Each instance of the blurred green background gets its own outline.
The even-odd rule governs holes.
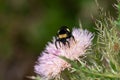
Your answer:
[[[79,20],[82,24],[83,28],[85,28],[93,32],[94,32],[94,22],[97,17],[98,14],[97,9],[95,2],[95,0],[0,0],[0,80],[30,80],[25,77],[35,75],[33,70],[35,62],[40,54],[41,51],[44,50],[45,46],[49,40],[50,42],[52,38],[52,37],[56,35],[56,33],[60,26],[64,25],[69,26],[71,30],[73,26],[74,27],[79,27]],[[99,3],[101,7],[103,7],[105,11],[110,11],[110,13],[116,20],[117,14],[116,10],[117,11],[114,7],[113,9],[113,4],[116,3],[116,0],[98,0],[98,4]],[[91,16],[92,15],[94,16],[93,20]]]

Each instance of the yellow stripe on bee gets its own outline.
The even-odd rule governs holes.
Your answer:
[[[59,35],[59,38],[66,38],[67,36],[67,34],[63,34]]]

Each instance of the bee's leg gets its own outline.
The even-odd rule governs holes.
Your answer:
[[[73,35],[71,36],[74,41],[75,41],[75,39]]]
[[[60,48],[61,46],[60,41],[58,39],[59,45]]]
[[[57,42],[59,41],[57,40],[56,39],[55,44],[55,45],[58,50]]]
[[[69,48],[70,48],[70,44],[69,41],[66,41],[66,43],[67,43]]]
[[[55,45],[58,50],[58,48],[57,41],[59,43],[59,47],[61,47],[60,40],[57,39],[55,42]]]
[[[76,44],[76,41],[73,35],[71,37],[74,41]]]

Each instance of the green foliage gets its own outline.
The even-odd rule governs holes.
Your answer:
[[[115,4],[116,9],[117,7],[118,13],[117,21],[114,22],[118,25],[119,28],[120,24],[120,13],[119,15],[120,11],[120,4],[118,0],[118,4]]]

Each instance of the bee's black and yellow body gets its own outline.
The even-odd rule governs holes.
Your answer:
[[[61,47],[60,42],[62,42],[65,46],[66,44],[67,43],[70,48],[69,40],[68,42],[67,38],[68,39],[72,37],[74,40],[74,37],[71,32],[67,26],[62,26],[58,31],[55,43],[56,48],[58,48],[57,43],[58,41],[59,43],[60,48]]]

